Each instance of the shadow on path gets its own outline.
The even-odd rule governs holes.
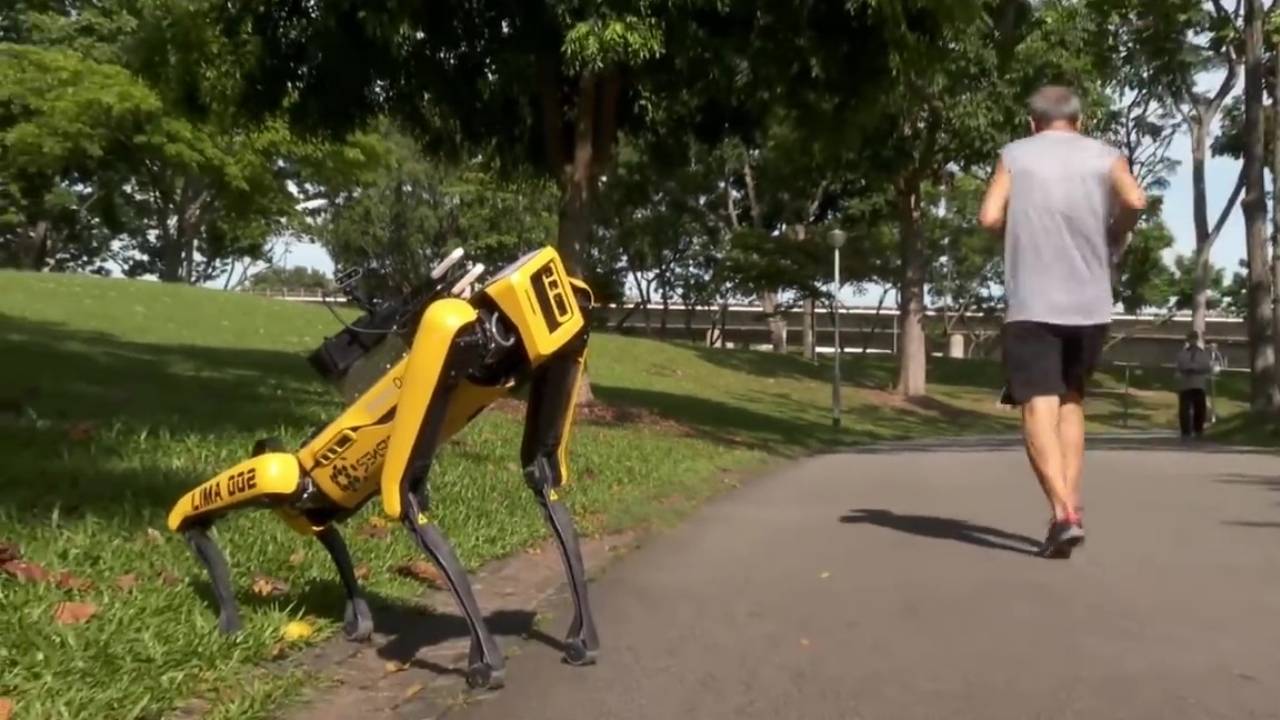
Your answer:
[[[1034,556],[1041,542],[1026,536],[968,522],[963,520],[919,515],[900,515],[891,511],[879,509],[861,509],[851,511],[839,519],[841,523],[857,525],[863,524],[872,525],[918,536],[959,542],[985,548]]]

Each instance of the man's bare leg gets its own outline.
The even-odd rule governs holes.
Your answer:
[[[1078,394],[1070,393],[1061,399],[1058,422],[1058,434],[1063,460],[1064,498],[1073,516],[1078,515],[1082,508],[1081,484],[1085,445],[1085,421],[1082,397]]]
[[[1034,397],[1023,406],[1023,427],[1027,453],[1056,521],[1067,520],[1072,514],[1071,505],[1066,491],[1064,454],[1059,436],[1060,412],[1060,397]]]

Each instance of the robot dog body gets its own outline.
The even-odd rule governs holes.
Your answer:
[[[521,455],[524,476],[558,542],[575,603],[575,614],[566,639],[565,660],[578,665],[594,663],[599,644],[587,599],[585,575],[572,518],[556,492],[569,479],[565,450],[587,345],[591,293],[585,284],[568,276],[555,249],[542,248],[508,266],[468,300],[455,296],[480,274],[476,269],[447,291],[457,274],[449,270],[461,256],[459,250],[433,271],[431,281],[401,302],[376,307],[353,295],[368,313],[312,354],[311,363],[324,377],[340,385],[353,400],[345,411],[292,454],[271,440],[258,441],[252,457],[186,493],[174,506],[167,521],[171,530],[182,533],[210,576],[219,606],[218,628],[227,633],[239,630],[240,620],[225,558],[207,531],[226,512],[252,507],[269,507],[298,533],[316,537],[334,559],[347,596],[344,631],[351,640],[367,640],[373,629],[371,613],[359,587],[348,551],[336,527],[379,494],[385,514],[401,522],[444,575],[469,625],[472,640],[467,680],[474,687],[498,688],[503,685],[504,659],[481,615],[467,577],[450,544],[430,520],[427,475],[436,450],[496,400],[527,383],[530,392]],[[410,343],[403,355],[399,337]]]

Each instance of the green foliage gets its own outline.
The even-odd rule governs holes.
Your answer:
[[[98,63],[70,51],[0,43],[0,264],[33,267],[75,268],[94,264],[109,243],[111,232],[119,228],[119,188],[93,183],[100,176],[118,182],[134,137],[154,130],[161,121],[162,106],[155,94],[120,67]]]
[[[552,242],[555,219],[555,193],[548,182],[535,179],[501,178],[484,159],[459,164],[428,160],[414,140],[385,122],[379,129],[352,140],[373,160],[354,178],[339,176],[334,184],[312,189],[325,202],[311,229],[339,266],[369,271],[370,291],[379,292],[411,286],[423,280],[431,267],[456,246],[466,247],[470,259],[497,269],[525,251]]]
[[[1178,255],[1174,260],[1175,283],[1173,294],[1173,309],[1181,311],[1190,311],[1193,307],[1194,302],[1196,266],[1194,254],[1189,255]],[[1213,312],[1226,309],[1228,288],[1223,268],[1212,266],[1207,275],[1206,311]]]
[[[128,275],[159,275],[162,279],[202,282],[221,274],[233,259],[263,257],[267,238],[287,224],[295,201],[284,182],[293,140],[280,123],[244,124],[227,104],[236,73],[226,43],[209,26],[211,3],[201,0],[154,0],[80,5],[76,3],[29,3],[5,34],[20,43],[0,45],[0,137],[0,245],[0,264],[39,269],[106,269],[107,260]]]
[[[564,35],[563,52],[566,71],[571,74],[599,73],[609,68],[643,63],[659,56],[663,51],[664,40],[661,28],[656,18],[626,15],[607,19],[595,17],[573,24]]]
[[[1121,263],[1119,281],[1115,291],[1117,301],[1129,313],[1152,309],[1165,310],[1173,303],[1180,286],[1177,276],[1164,260],[1164,256],[1173,245],[1174,239],[1170,231],[1161,221],[1143,223],[1134,231]]]
[[[288,268],[272,266],[253,275],[248,282],[248,289],[255,291],[330,291],[334,290],[333,280],[325,274],[313,268],[297,266]]]
[[[1001,238],[980,227],[976,221],[986,186],[980,178],[961,174],[944,187],[930,186],[926,192],[926,205],[933,210],[925,215],[925,232],[930,241],[931,255],[934,259],[929,268],[928,287],[934,303],[949,313],[959,316],[995,317],[1003,308],[1003,242]]]

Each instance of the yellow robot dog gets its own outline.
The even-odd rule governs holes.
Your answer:
[[[184,495],[168,515],[169,529],[182,534],[210,576],[219,609],[218,626],[225,633],[238,632],[241,623],[225,557],[208,533],[213,522],[230,511],[251,507],[269,507],[298,533],[316,537],[332,557],[345,590],[344,633],[352,640],[368,640],[374,626],[337,526],[379,493],[385,513],[401,522],[444,575],[470,627],[471,643],[467,681],[472,687],[501,688],[505,661],[480,612],[466,574],[448,541],[429,519],[430,496],[427,476],[437,449],[497,399],[527,383],[528,403],[521,455],[524,479],[534,494],[558,542],[576,609],[565,643],[564,661],[578,666],[595,663],[599,642],[589,606],[582,559],[572,518],[556,492],[568,479],[566,444],[587,347],[592,296],[586,284],[568,276],[557,252],[549,247],[529,253],[497,274],[473,295],[469,290],[485,268],[461,272],[458,249],[433,270],[428,281],[397,302],[370,302],[353,289],[358,272],[338,279],[349,298],[367,312],[309,356],[311,366],[340,389],[350,404],[342,414],[290,454],[274,439],[259,440],[251,457]]]

